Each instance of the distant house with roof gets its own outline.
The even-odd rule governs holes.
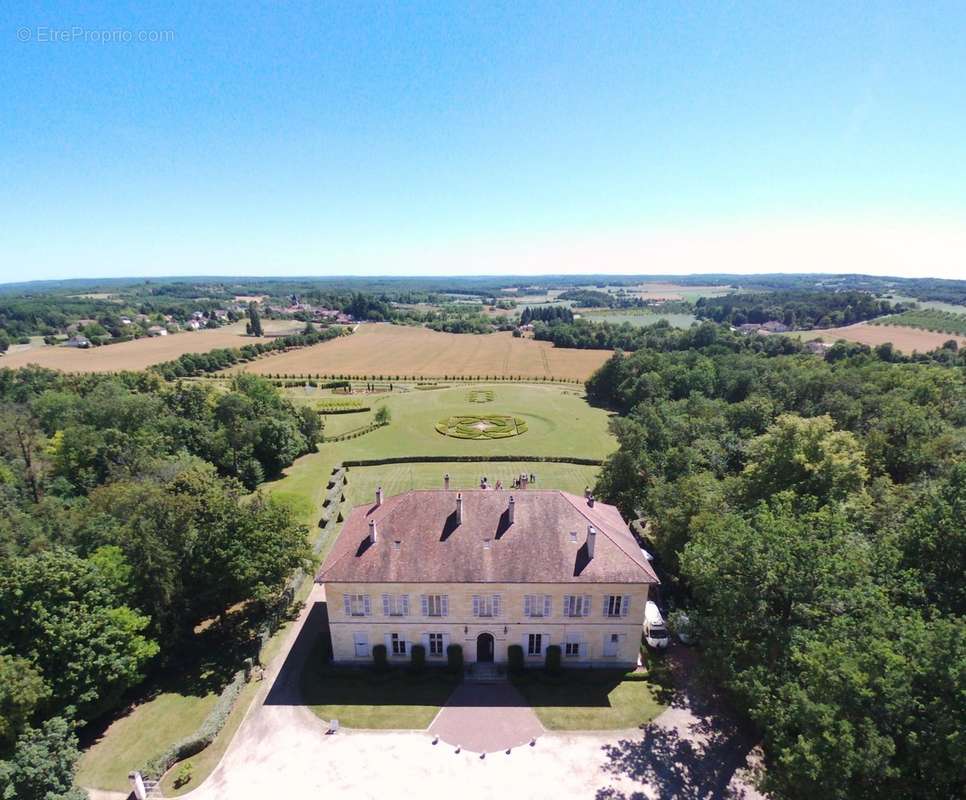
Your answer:
[[[92,345],[91,341],[86,336],[78,335],[74,335],[67,340],[64,346],[86,349],[91,347]]]
[[[151,325],[147,330],[147,334],[152,337],[163,336],[168,336],[168,330],[164,327],[160,325]]]
[[[390,660],[409,659],[414,644],[423,644],[429,662],[445,660],[448,645],[461,644],[466,662],[506,662],[510,645],[520,645],[528,665],[543,665],[548,645],[559,645],[564,665],[636,665],[646,604],[659,579],[616,507],[561,491],[449,490],[447,478],[442,491],[412,491],[384,499],[380,488],[372,503],[353,508],[316,578],[326,589],[334,661],[350,663],[369,663],[374,645],[384,644]]]

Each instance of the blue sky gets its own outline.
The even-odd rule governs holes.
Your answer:
[[[561,272],[838,271],[966,277],[966,3],[700,3],[666,1],[629,3],[247,3],[7,4],[0,13],[0,280],[90,276],[204,274],[296,275]]]

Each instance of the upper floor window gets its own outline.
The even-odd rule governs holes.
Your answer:
[[[524,595],[524,615],[528,617],[549,617],[551,614],[551,595]]]
[[[606,595],[604,598],[604,605],[603,614],[607,617],[619,617],[628,615],[630,597],[626,595]]]
[[[409,594],[404,594],[400,595],[384,594],[382,596],[383,612],[385,616],[409,616]]]
[[[371,615],[371,605],[369,595],[357,594],[343,594],[344,606],[344,613],[348,616],[367,616]]]
[[[436,594],[434,595],[421,595],[421,612],[423,616],[443,617],[448,615],[448,596]]]
[[[573,617],[582,617],[589,616],[591,609],[591,597],[588,595],[564,595],[564,616]]]
[[[496,617],[500,616],[501,610],[501,600],[500,595],[473,595],[472,599],[473,605],[473,616],[478,617]]]

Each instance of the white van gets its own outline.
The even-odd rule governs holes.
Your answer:
[[[663,649],[667,647],[669,643],[669,635],[667,627],[658,607],[656,603],[652,601],[647,601],[645,606],[644,633],[644,637],[648,646],[657,649]]]

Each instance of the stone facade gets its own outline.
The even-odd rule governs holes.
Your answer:
[[[528,666],[543,666],[547,645],[560,645],[564,666],[634,666],[637,662],[649,583],[544,584],[456,583],[441,584],[325,582],[334,660],[340,663],[371,663],[373,645],[385,644],[390,661],[409,661],[412,644],[424,644],[428,663],[445,663],[448,644],[461,644],[466,663],[476,662],[480,645],[485,660],[489,645],[484,634],[492,635],[492,661],[506,662],[509,645],[521,644]]]

